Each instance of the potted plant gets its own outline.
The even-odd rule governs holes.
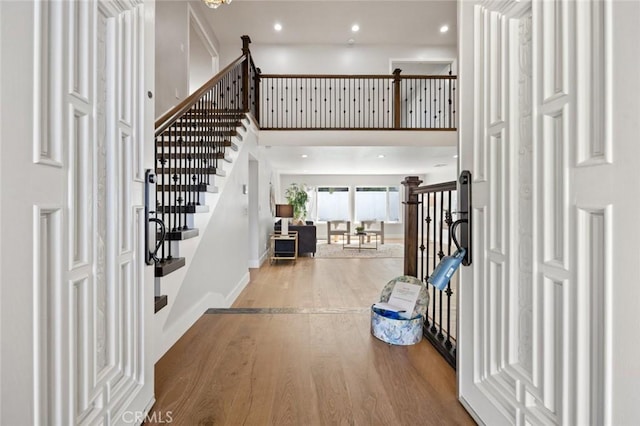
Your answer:
[[[364,232],[364,228],[365,230],[364,226],[360,225],[361,226],[357,226],[355,227],[356,233],[357,234],[363,234]]]
[[[292,205],[294,210],[294,220],[300,222],[303,224],[307,214],[306,204],[308,200],[308,195],[306,191],[306,186],[303,184],[292,183],[286,191],[285,193],[285,197],[288,203]]]

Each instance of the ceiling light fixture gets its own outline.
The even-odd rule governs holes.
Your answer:
[[[444,25],[440,28],[440,32],[442,33],[446,33],[449,29],[450,28],[446,25]]]
[[[281,31],[282,29],[282,25],[280,23],[276,23],[274,26],[274,29],[277,31]]]
[[[202,0],[205,4],[208,7],[214,9],[218,8],[220,5],[224,4],[228,4],[232,2],[232,0]]]
[[[360,28],[358,24],[354,24],[351,28],[352,32],[358,32]]]
[[[306,154],[302,154],[301,156],[302,158],[306,158],[309,156]]]
[[[457,159],[458,157],[458,155],[457,154],[452,157]]]
[[[379,153],[378,158],[385,158],[385,155],[381,154],[380,155]]]

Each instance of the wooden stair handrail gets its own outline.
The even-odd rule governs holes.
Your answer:
[[[213,77],[200,88],[190,95],[179,104],[163,115],[155,121],[155,136],[158,136],[165,130],[179,119],[183,115],[191,109],[198,101],[203,96],[217,84],[221,81],[224,76],[229,73],[232,69],[246,61],[248,59],[248,55],[243,54]]]

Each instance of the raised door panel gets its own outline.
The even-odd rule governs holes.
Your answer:
[[[624,229],[637,236],[639,226],[624,212],[640,208],[640,200],[613,185],[633,178],[627,163],[639,149],[630,139],[637,124],[623,118],[640,112],[637,102],[614,103],[613,69],[608,62],[634,62],[613,52],[628,48],[615,21],[628,31],[635,31],[626,16],[640,16],[637,4],[551,0],[542,2],[492,1],[479,3],[461,2],[459,26],[461,30],[460,97],[473,97],[461,110],[461,166],[473,172],[474,266],[462,271],[459,357],[460,397],[479,419],[488,424],[611,424],[625,416],[612,409],[627,385],[612,373],[624,370],[610,344],[617,339],[611,324],[626,313],[613,306],[625,306],[624,299],[616,299],[614,288],[625,286],[611,278],[623,270],[628,277],[639,275],[624,258],[633,244],[621,237]],[[618,338],[618,344],[635,347]]]
[[[87,1],[69,2],[56,1],[36,3],[36,58],[40,59],[36,72],[36,91],[48,102],[36,105],[34,114],[38,119],[34,144],[34,162],[41,166],[59,168],[64,177],[64,207],[41,206],[35,211],[34,228],[41,241],[33,248],[38,267],[35,308],[44,310],[48,315],[34,329],[37,353],[37,402],[34,417],[60,423],[121,423],[123,412],[142,412],[152,398],[145,343],[145,327],[152,300],[142,257],[144,235],[142,169],[144,158],[143,70],[144,58],[144,7],[136,2]],[[142,406],[137,396],[144,387],[147,394]]]

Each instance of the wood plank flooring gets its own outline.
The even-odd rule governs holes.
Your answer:
[[[475,424],[456,399],[456,374],[426,341],[409,347],[392,346],[379,341],[370,334],[368,306],[375,302],[382,287],[392,278],[402,273],[402,259],[323,259],[301,258],[295,263],[266,264],[259,270],[252,270],[251,281],[233,306],[239,313],[230,314],[223,311],[203,315],[156,365],[156,403],[152,410],[157,415],[170,413],[174,425],[464,425]]]

